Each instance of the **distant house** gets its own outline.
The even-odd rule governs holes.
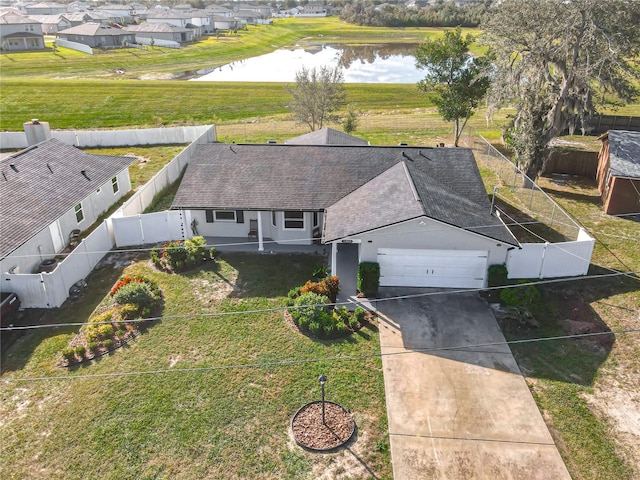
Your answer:
[[[214,16],[221,17],[225,17],[234,18],[234,10],[221,6],[213,4],[205,6],[205,10],[209,13],[213,14]]]
[[[58,14],[54,15],[31,15],[28,17],[41,23],[43,32],[46,35],[53,35],[62,30],[69,28],[73,26],[71,21],[64,15],[68,14]]]
[[[178,27],[192,29],[194,37],[198,37],[205,33],[213,32],[213,17],[203,11],[198,11],[201,13],[175,11],[171,10],[166,11],[162,10],[150,10],[147,14],[147,23],[165,23]]]
[[[38,21],[25,16],[5,12],[4,14],[0,14],[0,50],[5,51],[15,51],[40,50],[45,49],[44,36],[42,28],[42,24]]]
[[[123,24],[129,24],[133,22],[136,17],[137,13],[135,9],[131,5],[111,4],[107,4],[96,8],[96,11],[109,14],[118,18],[116,23]]]
[[[119,17],[105,12],[87,11],[88,12],[69,13],[64,15],[71,23],[73,27],[86,23],[96,23],[108,26],[119,21]]]
[[[43,2],[40,3],[25,5],[25,9],[28,15],[53,15],[66,13],[68,9],[67,5],[55,3]]]
[[[250,232],[258,238],[258,250],[268,250],[269,242],[304,245],[320,242],[330,251],[332,272],[342,278],[354,278],[360,261],[375,261],[381,265],[381,286],[482,288],[486,286],[488,265],[505,263],[510,250],[520,245],[500,218],[491,214],[491,208],[483,182],[471,150],[404,146],[376,147],[348,136],[339,136],[327,129],[315,136],[290,140],[285,144],[209,144],[197,146],[173,202],[172,209],[184,210],[187,217],[195,220],[200,234],[211,237],[246,239]]]
[[[599,153],[597,177],[599,190],[602,198],[605,213],[613,215],[620,214],[640,214],[640,132],[616,130],[611,130],[598,138],[603,142]]]
[[[307,16],[312,17],[327,16],[327,6],[322,3],[309,3],[304,5],[298,16],[306,17]]]
[[[76,230],[83,231],[93,224],[101,214],[131,189],[128,167],[136,158],[89,154],[50,137],[47,123],[29,122],[24,129],[43,128],[33,136],[36,140],[45,139],[0,161],[0,222],[2,229],[0,240],[0,259],[2,272],[21,273],[31,273],[36,270],[43,259],[53,257],[67,246]]]
[[[137,25],[131,25],[124,28],[124,30],[134,33],[139,44],[140,43],[149,43],[147,42],[141,42],[140,39],[148,39],[174,41],[180,43],[188,42],[193,40],[193,30],[191,29],[179,27],[165,23],[150,23],[148,22]]]
[[[96,23],[86,23],[62,31],[58,33],[58,37],[63,39],[97,48],[105,48],[122,47],[128,44],[135,44],[135,34],[122,29],[106,26]]]

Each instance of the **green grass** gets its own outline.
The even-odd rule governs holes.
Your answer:
[[[345,356],[374,355],[380,352],[377,333],[369,328],[347,339],[325,342],[314,341],[296,332],[283,319],[282,311],[259,313],[232,313],[226,316],[167,318],[200,313],[250,311],[283,306],[288,289],[305,281],[318,260],[313,256],[226,254],[215,269],[210,265],[183,275],[171,275],[151,270],[146,263],[135,263],[125,271],[149,276],[159,283],[165,295],[164,319],[128,346],[95,363],[68,372],[55,366],[55,353],[73,337],[72,328],[28,332],[10,351],[5,353],[3,380],[40,376],[62,376],[69,380],[4,383],[1,394],[0,434],[3,439],[3,478],[29,478],[37,475],[52,478],[315,478],[313,471],[325,471],[349,452],[318,456],[310,454],[293,445],[287,433],[289,419],[302,404],[319,398],[318,374],[327,375],[327,398],[350,408],[359,426],[359,440],[351,448],[365,465],[382,478],[390,478],[389,454],[375,452],[374,444],[386,441],[386,420],[381,363],[378,357],[339,361],[317,359]],[[78,302],[88,304],[74,314],[73,306],[65,305],[51,320],[82,321],[100,300],[96,292]],[[109,265],[91,275],[88,285],[105,295],[117,269]],[[166,369],[174,372],[135,376],[75,378],[83,375],[108,374]],[[370,478],[365,469],[351,478]],[[201,371],[177,371],[192,368],[205,368]],[[274,365],[292,360],[292,364]]]

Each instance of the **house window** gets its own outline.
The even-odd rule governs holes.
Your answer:
[[[117,177],[113,177],[111,180],[113,191],[114,194],[118,193],[119,189],[118,181]]]
[[[304,220],[304,212],[294,211],[284,211],[284,229],[305,229]]]
[[[273,226],[275,227],[277,226],[277,222],[276,213],[277,212],[273,211],[271,213],[271,221]]]
[[[205,210],[205,213],[206,223],[213,223],[214,221],[214,214],[213,210]]]
[[[74,208],[75,213],[76,217],[78,223],[81,223],[84,219],[84,215],[82,205],[82,203],[78,203]]]
[[[313,225],[314,227],[318,227],[319,225],[319,216],[318,212],[313,212]]]
[[[218,221],[224,221],[235,222],[236,220],[236,212],[232,210],[217,210],[214,212],[215,216],[215,220]]]

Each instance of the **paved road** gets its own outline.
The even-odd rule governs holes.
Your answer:
[[[394,478],[400,480],[447,479],[471,479],[564,480],[570,477],[531,394],[507,345],[494,345],[505,341],[489,306],[475,293],[459,294],[443,294],[378,302],[385,388]],[[387,288],[380,296],[393,296],[395,292]]]

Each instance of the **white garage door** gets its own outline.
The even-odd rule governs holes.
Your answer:
[[[377,257],[381,273],[380,286],[435,287],[464,288],[483,288],[487,271],[488,251],[413,249],[397,249],[379,248]]]

